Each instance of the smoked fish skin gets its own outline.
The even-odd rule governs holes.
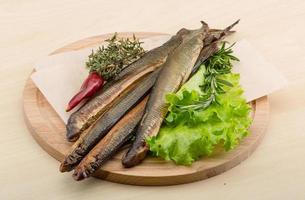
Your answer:
[[[79,164],[74,170],[73,177],[77,181],[81,180],[90,176],[106,162],[112,156],[124,145],[126,141],[130,139],[136,126],[137,126],[141,119],[144,112],[144,110],[147,100],[147,96],[136,106],[123,117],[109,132],[86,156]]]
[[[158,133],[163,120],[167,113],[168,106],[165,99],[166,94],[176,92],[180,87],[189,77],[196,62],[204,45],[204,38],[206,37],[209,30],[208,25],[204,23],[200,29],[190,31],[184,38],[180,46],[173,51],[168,57],[161,70],[147,102],[144,115],[136,131],[136,138],[132,146],[122,160],[122,164],[126,167],[131,167],[140,163],[145,157],[149,149],[149,148],[146,142],[146,137],[156,136]]]

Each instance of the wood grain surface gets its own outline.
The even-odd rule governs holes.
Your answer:
[[[251,135],[245,138],[237,148],[229,152],[221,151],[214,156],[203,158],[192,165],[188,167],[184,166],[178,166],[172,163],[161,159],[150,157],[146,158],[139,166],[127,169],[122,166],[121,160],[124,150],[120,152],[105,164],[101,169],[96,172],[94,176],[100,178],[111,181],[121,183],[139,185],[172,185],[196,181],[208,178],[217,175],[226,171],[237,165],[247,158],[255,149],[263,137],[269,120],[269,104],[266,96],[252,102],[253,112],[253,123],[250,129]],[[29,128],[31,133],[41,147],[57,160],[62,161],[65,155],[69,150],[72,144],[66,141],[65,135],[66,135],[65,125],[47,101],[29,77],[24,90],[23,104],[25,120]],[[114,34],[107,34],[81,40],[65,46],[54,52],[59,53],[67,51],[71,51],[95,45],[110,37]],[[155,33],[144,33],[134,32],[138,38],[146,38],[161,34]],[[131,37],[133,33],[118,33],[118,37]]]
[[[305,200],[305,166],[305,113],[305,0],[214,0],[194,0],[190,1],[174,0],[156,0],[152,1],[134,0],[123,1],[119,0],[59,0],[0,0],[0,59],[0,113],[1,141],[0,150],[1,154],[0,173],[0,199],[11,200],[29,199],[34,200],[94,200],[98,199],[125,200],[178,200],[182,199],[241,200],[263,200],[278,199]],[[200,20],[204,20],[214,28],[222,28],[239,18],[241,19],[232,40],[247,39],[263,56],[286,76],[289,82],[287,87],[268,96],[270,104],[270,122],[264,138],[259,146],[248,159],[230,170],[212,178],[192,183],[166,187],[147,187],[118,184],[93,178],[80,182],[71,181],[71,174],[58,172],[58,161],[53,158],[40,147],[30,134],[24,122],[22,105],[24,86],[37,60],[64,45],[80,39],[104,33],[130,31],[161,32],[173,34],[182,27],[197,28]]]

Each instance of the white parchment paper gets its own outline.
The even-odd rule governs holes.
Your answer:
[[[39,60],[35,65],[36,72],[32,74],[31,78],[64,122],[66,123],[71,112],[66,113],[65,110],[67,104],[73,95],[77,93],[83,81],[89,73],[85,67],[85,63],[89,54],[91,53],[92,48],[82,50],[63,53],[45,57]],[[246,40],[241,40],[236,43],[234,47],[234,53],[240,60],[240,62],[234,64],[234,72],[240,73],[241,80],[241,84],[245,91],[245,98],[250,101],[271,93],[285,86],[287,82],[285,78],[272,64],[268,63],[258,51]],[[158,36],[142,40],[144,49],[149,50],[158,46],[159,46],[169,39],[170,36]]]

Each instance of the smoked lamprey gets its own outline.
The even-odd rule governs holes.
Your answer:
[[[181,45],[174,50],[169,56],[164,65],[158,77],[147,102],[144,115],[136,132],[136,139],[132,146],[123,159],[122,162],[125,167],[131,167],[140,163],[144,159],[149,148],[145,140],[148,137],[157,135],[163,120],[167,113],[167,105],[165,101],[165,95],[169,93],[176,92],[184,82],[188,79],[204,45],[203,42],[208,33],[208,25],[202,22],[202,27],[196,30],[192,30],[188,35],[186,35]]]

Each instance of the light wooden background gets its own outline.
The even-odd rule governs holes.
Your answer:
[[[226,1],[212,0],[181,1],[177,0],[165,1],[160,0],[148,1],[139,0],[117,1],[44,0],[0,0],[0,125],[1,129],[0,140],[0,199],[84,199],[88,200],[93,199],[165,199],[169,200],[188,199],[287,199],[295,200],[305,199],[305,8],[305,2],[301,0]],[[251,157],[235,168],[223,174],[204,181],[184,185],[165,187],[143,187],[123,185],[92,179],[79,183],[73,181],[69,174],[59,174],[58,163],[39,147],[28,132],[23,120],[21,99],[24,84],[32,69],[34,61],[59,47],[84,37],[117,31],[152,31],[173,33],[181,27],[193,28],[198,27],[200,20],[205,20],[213,27],[223,27],[238,18],[242,18],[235,38],[246,38],[286,75],[290,83],[288,87],[270,96],[271,110],[271,120],[265,139]]]

